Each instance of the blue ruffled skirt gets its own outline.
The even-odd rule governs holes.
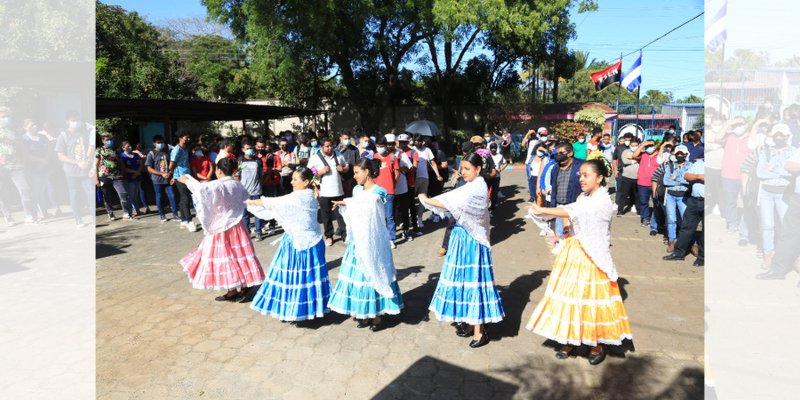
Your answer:
[[[369,283],[365,275],[356,267],[359,263],[355,249],[355,245],[351,242],[346,249],[342,261],[339,276],[332,292],[328,306],[332,310],[338,313],[352,316],[359,319],[372,318],[385,314],[398,315],[403,307],[403,301],[397,281],[392,282],[391,286],[394,294],[392,298],[385,297],[377,292]]]
[[[481,244],[471,237],[461,225],[455,225],[451,233],[447,253],[439,280],[432,299],[429,309],[435,313],[437,319],[447,321],[463,322],[473,325],[500,322],[504,316],[504,312],[498,291],[494,283],[491,252],[489,248]]]
[[[269,315],[283,321],[299,321],[322,317],[328,310],[327,305],[330,294],[330,286],[325,258],[325,246],[322,240],[312,247],[302,251],[297,251],[292,244],[292,238],[288,235],[284,235],[280,242],[280,246],[271,263],[266,279],[255,296],[251,304],[252,309],[264,315]]]

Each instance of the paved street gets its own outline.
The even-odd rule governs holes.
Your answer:
[[[425,235],[409,243],[399,244],[394,255],[406,308],[403,316],[392,320],[391,328],[375,333],[357,328],[352,320],[334,313],[321,320],[290,325],[256,313],[246,304],[214,302],[217,292],[192,289],[177,260],[199,244],[202,234],[179,230],[177,223],[160,224],[155,214],[134,222],[116,221],[108,224],[103,216],[97,229],[97,396],[102,399],[254,398],[383,399],[401,398],[600,399],[698,398],[703,393],[704,269],[691,267],[693,256],[682,262],[664,262],[661,237],[649,237],[634,213],[614,220],[612,231],[613,255],[621,276],[619,281],[633,330],[635,351],[620,352],[595,368],[582,357],[558,361],[543,339],[523,327],[544,292],[553,258],[535,226],[524,218],[524,171],[504,172],[502,186],[507,199],[494,214],[492,236],[495,275],[507,315],[505,321],[488,328],[494,340],[485,347],[470,350],[467,339],[456,337],[450,324],[436,321],[426,310],[440,273],[442,259],[435,256],[443,235],[442,224],[426,225]],[[326,252],[332,282],[336,281],[345,244],[337,243]],[[254,244],[263,266],[267,267],[276,249],[268,240]]]

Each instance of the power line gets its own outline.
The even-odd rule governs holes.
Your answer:
[[[686,21],[674,28],[657,38],[636,50],[622,56],[624,57],[633,54],[642,50],[648,46],[668,35],[678,29],[682,27],[692,21],[698,18],[704,14],[704,12],[700,12],[699,14],[692,18]]]

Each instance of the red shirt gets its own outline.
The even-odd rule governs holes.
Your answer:
[[[409,148],[409,150],[405,152],[412,164],[412,165],[419,160],[419,156],[418,152],[413,149]],[[412,189],[415,185],[416,177],[416,170],[410,171],[407,175],[407,179],[408,187]],[[422,168],[428,168],[423,165]]]
[[[281,162],[280,157],[273,154],[268,154],[264,157],[261,157],[260,159],[262,163],[263,175],[263,179],[262,184],[267,186],[271,186],[276,185],[280,183],[280,176]],[[273,165],[270,167],[268,164],[268,159]]]
[[[748,146],[749,135],[738,136],[731,133],[725,139],[722,164],[722,177],[728,179],[735,179],[737,180],[741,178],[741,165],[750,153],[750,150]]]
[[[193,157],[189,162],[192,169],[196,177],[198,173],[205,176],[209,179],[214,178],[207,175],[211,172],[212,163],[206,155],[201,157]]]
[[[637,185],[644,186],[651,187],[651,179],[653,174],[659,165],[657,160],[658,156],[658,152],[654,152],[653,154],[649,154],[645,152],[640,153],[641,156],[639,160],[639,167],[637,179]]]
[[[385,189],[389,195],[395,195],[395,179],[394,172],[399,170],[399,160],[392,154],[387,154],[383,156],[375,153],[372,159],[381,160],[381,166],[379,176],[373,181],[379,186]]]

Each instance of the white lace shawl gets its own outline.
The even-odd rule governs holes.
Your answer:
[[[347,237],[353,241],[360,265],[357,266],[365,275],[373,288],[384,297],[395,297],[391,285],[395,280],[395,268],[391,251],[388,230],[386,226],[383,200],[378,194],[366,190],[344,200],[347,206],[341,206],[339,210],[346,224],[348,233]]]
[[[611,281],[616,281],[619,277],[612,259],[610,250],[611,240],[610,230],[613,213],[615,208],[606,188],[600,188],[592,196],[583,195],[579,196],[576,202],[566,205],[558,206],[566,210],[572,223],[575,236],[579,241],[582,247],[599,268],[606,273]]]
[[[421,202],[426,208],[443,217],[449,212],[455,218],[456,222],[464,228],[470,236],[483,245],[490,249],[490,226],[488,206],[489,206],[488,191],[485,181],[481,176],[462,186],[433,198],[446,206],[446,210]]]
[[[269,220],[274,219],[283,227],[285,234],[291,238],[293,247],[298,251],[302,251],[312,247],[322,240],[320,225],[317,220],[319,205],[312,190],[307,189],[293,191],[289,194],[278,197],[261,197],[262,207],[247,206],[248,211],[262,220]]]
[[[201,183],[188,175],[186,185],[192,193],[198,218],[206,235],[224,232],[237,224],[241,221],[245,208],[244,201],[249,198],[248,192],[240,182],[228,177],[208,182]]]

